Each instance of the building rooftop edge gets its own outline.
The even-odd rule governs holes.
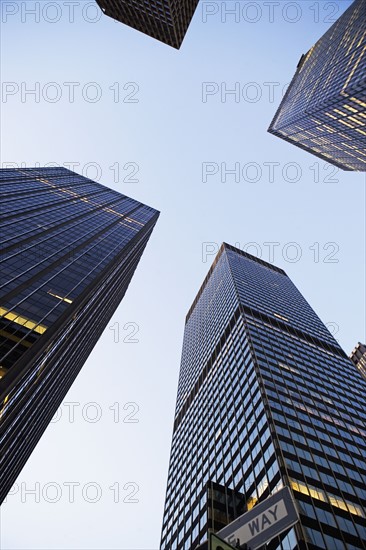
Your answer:
[[[198,292],[192,304],[187,313],[185,323],[187,323],[198,301],[201,296],[208,281],[213,271],[222,255],[225,250],[229,250],[238,254],[250,260],[258,263],[283,275],[287,276],[286,272],[280,268],[255,256],[243,251],[236,247],[225,242],[223,242]]]
[[[142,206],[147,207],[154,211],[156,216],[160,218],[161,211],[156,208],[137,199],[110,187],[107,185],[98,181],[96,181],[82,174],[80,174],[64,166],[36,166],[34,167],[15,167],[1,168],[0,171],[5,172],[7,171],[12,172],[16,171],[21,173],[22,172],[29,172],[31,176],[31,173],[35,171],[49,170],[52,171],[59,171],[61,170],[71,175],[83,178],[85,180],[101,186],[121,196],[121,197],[125,197],[134,201]]]

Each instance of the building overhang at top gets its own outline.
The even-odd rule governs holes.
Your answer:
[[[96,0],[103,13],[116,20],[126,25],[166,44],[178,50],[181,46],[198,4],[199,0],[151,0],[147,3],[142,0],[105,0]]]

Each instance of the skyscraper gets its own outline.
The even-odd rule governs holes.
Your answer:
[[[350,357],[352,361],[365,379],[366,379],[366,345],[363,344],[359,342],[352,352]]]
[[[199,0],[100,0],[96,0],[103,12],[107,15],[131,27],[163,42],[175,48],[179,49],[182,43],[193,16]]]
[[[301,57],[295,74],[269,128],[269,132],[301,148],[334,165],[348,171],[366,171],[366,1],[356,0],[309,51]]]
[[[64,168],[41,168],[37,169],[0,169],[2,210],[1,233],[0,371],[0,502],[2,502],[79,372],[125,293],[159,215],[158,211]]]
[[[179,380],[161,542],[161,550],[191,550],[206,540],[209,528],[217,532],[235,511],[233,504],[229,515],[224,488],[242,496],[243,509],[248,510],[284,485],[291,488],[300,513],[300,522],[267,545],[267,550],[366,549],[366,382],[352,366],[350,360],[283,270],[227,244],[223,244],[187,315]],[[219,518],[210,502],[211,498],[224,504]],[[217,495],[212,497],[212,483]]]

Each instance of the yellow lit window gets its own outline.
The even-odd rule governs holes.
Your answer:
[[[6,407],[7,403],[9,399],[9,393],[5,398],[3,402],[3,405],[1,409],[0,410],[0,420]]]
[[[348,509],[345,502],[341,498],[337,496],[329,495],[329,501],[331,505],[347,511],[348,511]]]
[[[362,126],[364,126],[364,122],[360,121],[356,118],[354,116],[350,116],[349,118],[348,116],[348,120],[351,120],[356,123]]]
[[[345,103],[344,108],[345,108],[354,113],[357,113],[358,111],[358,110],[346,104]]]
[[[256,503],[257,502],[257,498],[252,496],[253,497],[249,497],[249,499],[247,501],[247,509],[248,511],[252,509]]]
[[[350,513],[361,517],[365,517],[360,507],[354,504],[347,502],[347,507]]]
[[[346,113],[336,108],[334,109],[333,110],[333,111],[343,116],[347,115],[346,114]]]
[[[280,319],[285,321],[289,321],[290,320],[285,317],[279,314],[275,313],[274,312],[274,316]]]
[[[56,294],[50,291],[48,291],[48,294],[58,299],[70,304],[72,303],[72,300],[66,297],[63,297]]]
[[[353,97],[349,98],[356,103],[362,106],[362,107],[366,107],[366,103],[362,101],[357,98]]]
[[[289,371],[297,373],[299,372],[298,370],[290,366],[279,362],[278,365],[282,368]]]
[[[292,489],[296,491],[304,494],[309,495],[309,491],[306,485],[302,483],[292,480],[291,481],[291,485]]]
[[[309,487],[309,493],[312,498],[326,502],[326,499],[324,494],[323,491],[320,490],[313,487]]]
[[[17,324],[23,326],[32,330],[37,333],[42,334],[47,330],[46,326],[39,324],[33,321],[8,310],[0,306],[0,315],[7,319],[12,321]]]
[[[340,120],[338,121],[348,127],[353,129],[354,127],[354,126],[348,123],[348,122],[344,120]]]
[[[4,377],[7,372],[7,370],[3,367],[0,366],[0,379]]]

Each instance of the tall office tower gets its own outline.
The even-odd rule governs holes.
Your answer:
[[[350,357],[352,361],[360,372],[362,376],[366,379],[366,345],[363,344],[359,342],[352,352]]]
[[[221,248],[186,318],[161,543],[161,550],[192,550],[206,539],[210,528],[217,529],[207,485],[210,481],[242,495],[246,511],[284,485],[291,487],[301,519],[295,526],[268,544],[267,550],[316,549],[341,550],[366,548],[366,382],[352,365],[350,360],[283,270],[224,243]],[[225,504],[226,498],[222,488],[214,500]]]
[[[192,19],[199,0],[132,0],[96,0],[103,12],[107,15],[143,33],[175,48],[179,50]]]
[[[37,169],[0,169],[2,211],[1,227],[0,376],[0,502],[2,502],[79,372],[125,293],[158,217],[158,211],[63,168],[41,168]]]
[[[356,0],[309,51],[301,57],[295,74],[270,126],[268,131],[338,167],[348,171],[366,171],[366,4],[365,0]]]

